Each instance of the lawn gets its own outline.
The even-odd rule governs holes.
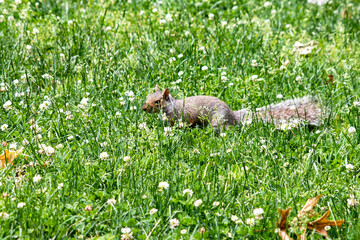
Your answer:
[[[331,239],[360,239],[359,205],[360,193],[360,7],[358,0],[326,1],[321,5],[305,1],[215,1],[211,0],[155,1],[60,1],[0,0],[0,148],[0,154],[6,150],[22,150],[9,158],[9,151],[0,172],[0,239],[279,239],[278,210],[292,207],[286,231],[293,238],[302,233],[296,217],[308,199],[323,194],[314,209],[320,216],[307,215],[306,219],[313,221],[329,210],[329,220],[345,220],[343,226],[326,228]],[[147,95],[153,93],[156,83],[163,89],[168,88],[175,98],[198,95],[217,96],[235,110],[246,108],[253,109],[284,100],[310,95],[318,98],[323,110],[323,124],[312,129],[305,125],[283,130],[268,122],[261,121],[233,126],[217,135],[210,127],[189,129],[170,126],[162,114],[150,114],[141,110]],[[324,239],[316,231],[308,229],[307,239]],[[303,51],[296,46],[312,41],[312,45]]]

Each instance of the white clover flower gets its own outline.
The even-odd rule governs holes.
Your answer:
[[[69,140],[75,139],[74,138],[74,136],[72,135],[70,135],[66,138]]]
[[[126,162],[130,160],[131,159],[130,156],[125,156],[123,159],[124,162]]]
[[[68,24],[70,27],[73,23],[73,20],[68,20]]]
[[[256,67],[258,66],[257,60],[252,60],[251,66]]]
[[[164,19],[160,19],[159,21],[159,25],[160,24],[162,25],[166,23],[166,20]]]
[[[85,109],[87,108],[88,104],[89,98],[83,98],[80,103],[79,106],[80,108]]]
[[[282,94],[278,94],[276,97],[276,98],[281,99],[283,98],[283,95]]]
[[[264,5],[264,7],[268,7],[272,5],[272,3],[270,2],[265,2]]]
[[[125,95],[129,97],[134,97],[135,95],[133,91],[127,91],[126,90]]]
[[[180,54],[176,57],[181,58],[183,57],[183,54]],[[181,73],[181,75],[182,75],[182,74]]]
[[[205,47],[204,46],[200,46],[202,47],[199,47],[200,52],[201,51],[205,51]]]
[[[255,219],[253,218],[248,218],[246,221],[247,224],[251,226],[254,226],[255,224]]]
[[[224,27],[229,23],[226,21],[221,21],[222,28],[223,27]]]
[[[179,71],[178,74],[178,76],[181,76],[185,73],[183,71]]]
[[[13,82],[14,85],[17,85],[19,82],[18,78],[17,80],[16,78]]]
[[[204,66],[200,69],[203,71],[209,70],[208,69],[208,67],[206,66]]]
[[[180,223],[178,219],[176,218],[171,219],[169,220],[170,224],[170,228],[173,229],[177,227],[177,225],[178,227]]]
[[[120,112],[116,112],[115,115],[115,117],[120,117],[121,115],[121,113]]]
[[[348,129],[348,133],[351,134],[355,133],[356,132],[356,128],[354,127],[349,127]]]
[[[212,157],[220,155],[220,152],[216,153],[210,153],[210,157]]]
[[[189,194],[187,195],[191,197],[192,197],[193,193],[193,190],[189,189],[185,189],[184,191],[183,189],[183,195]]]
[[[353,104],[354,107],[359,107],[360,105],[360,101],[354,101]]]
[[[6,101],[3,105],[3,108],[7,111],[11,110],[12,106],[11,108],[12,102],[10,100]]]
[[[92,206],[90,205],[86,205],[85,210],[86,211],[92,211]]]
[[[183,235],[187,233],[187,229],[183,229],[179,232]]]
[[[184,35],[185,33],[185,36],[187,36],[191,35],[190,31],[185,31]]]
[[[169,188],[169,184],[166,182],[160,182],[158,186],[161,192],[162,191],[165,189],[168,189]]]
[[[354,169],[354,165],[352,164],[346,164],[345,167],[347,171],[352,171]]]
[[[5,212],[0,212],[0,218],[5,219],[7,219],[9,216],[9,214]]]
[[[62,149],[64,147],[63,144],[59,144],[55,147],[58,149]]]
[[[200,154],[200,151],[198,149],[194,149],[193,152],[195,154]]]
[[[164,127],[164,134],[165,136],[169,136],[170,135],[172,130],[171,127]]]
[[[219,135],[222,137],[226,137],[226,133],[223,132]]]
[[[107,152],[104,152],[100,153],[100,158],[101,160],[105,160],[109,158],[109,156]]]
[[[255,214],[255,219],[259,220],[263,219],[262,213],[263,214],[264,214],[264,210],[261,208],[256,208],[253,210],[254,216]]]
[[[150,211],[150,215],[153,215],[157,213],[158,211],[158,209],[154,208],[153,207]]]
[[[211,13],[208,15],[209,19],[210,20],[214,20],[215,15]]]
[[[220,205],[220,202],[219,201],[215,201],[214,203],[213,201],[213,206],[215,207]]]
[[[57,189],[60,190],[63,188],[64,184],[62,183],[58,184],[58,185]]]
[[[8,125],[7,124],[3,124],[2,126],[1,124],[1,129],[2,131],[6,131],[8,129]]]
[[[122,230],[121,230],[123,234],[121,236],[121,240],[131,240],[133,237],[133,233],[132,233],[130,228],[122,228]]]
[[[22,208],[27,204],[25,202],[21,202],[17,204],[17,208]]]
[[[176,59],[175,57],[171,57],[170,56],[169,61],[171,63],[177,60]]]
[[[130,106],[130,110],[136,110],[138,108],[135,106]]]
[[[201,206],[203,202],[202,199],[199,199],[194,202],[194,206],[197,207]]]
[[[329,0],[309,0],[306,2],[313,4],[317,4],[319,6],[326,4],[328,1]]]
[[[297,76],[295,80],[299,82],[303,79],[299,76]]]
[[[173,21],[172,16],[171,14],[166,14],[165,19],[168,21]]]
[[[51,156],[55,151],[55,149],[50,146],[48,146],[43,150],[45,150],[45,154],[48,156]]]
[[[52,77],[52,76],[48,74],[44,74],[43,73],[42,78],[47,79],[51,79]]]
[[[146,128],[146,123],[139,123],[138,127],[140,128],[138,129],[142,129]]]
[[[42,102],[39,106],[40,111],[43,111],[49,108],[48,105],[47,105],[43,103]]]
[[[116,200],[112,198],[113,199],[109,199],[107,200],[107,204],[109,204],[114,205],[116,202]]]
[[[107,26],[109,27],[106,27],[105,31],[107,32],[112,30],[111,26]]]
[[[40,182],[42,178],[41,176],[37,174],[37,176],[36,174],[33,178],[33,182],[36,183]]]
[[[127,227],[126,228],[122,228],[121,231],[123,234],[127,234],[131,233],[131,229]]]
[[[357,200],[355,199],[354,195],[350,195],[350,197],[351,198],[347,199],[347,204],[349,207],[353,207],[358,204]]]
[[[258,79],[258,75],[253,75],[250,77],[252,78],[250,79],[256,81],[254,80]]]
[[[235,215],[232,215],[230,219],[231,219],[231,221],[235,222],[240,219]]]

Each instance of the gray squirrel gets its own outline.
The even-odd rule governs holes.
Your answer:
[[[190,126],[194,126],[198,125],[203,126],[211,125],[217,131],[223,124],[226,128],[230,125],[241,124],[245,124],[255,120],[261,120],[271,122],[278,126],[289,124],[295,125],[299,123],[307,121],[307,124],[314,126],[321,124],[321,110],[319,105],[315,98],[308,96],[283,101],[279,103],[266,106],[259,108],[254,112],[248,109],[244,109],[236,111],[232,111],[226,103],[216,97],[203,95],[197,96],[187,97],[183,99],[176,99],[171,96],[168,88],[162,91],[158,90],[160,86],[156,85],[155,92],[148,96],[145,103],[142,107],[143,110],[152,113],[157,113],[161,110],[166,116],[172,126],[177,120],[184,120]]]

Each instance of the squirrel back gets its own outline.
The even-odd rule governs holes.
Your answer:
[[[315,98],[307,96],[300,98],[292,99],[283,101],[277,104],[272,104],[258,109],[254,112],[247,109],[232,111],[226,103],[216,97],[210,96],[197,96],[187,97],[183,99],[176,99],[171,96],[167,87],[164,91],[160,91],[157,84],[154,93],[149,95],[145,103],[142,107],[145,112],[158,113],[161,109],[166,115],[171,124],[180,119],[186,121],[190,126],[199,125],[211,125],[216,129],[222,125],[226,126],[242,123],[247,123],[254,120],[259,120],[268,121],[278,125],[286,123],[295,124],[302,122],[306,120],[309,125],[319,125],[321,112],[319,105]]]
[[[197,96],[187,97],[183,99],[176,99],[171,96],[167,88],[163,91],[159,91],[158,85],[156,85],[154,93],[149,95],[145,103],[142,107],[143,110],[148,112],[155,113],[160,112],[160,108],[166,115],[171,124],[180,119],[186,121],[191,126],[199,125],[204,126],[211,124],[215,129],[223,125],[232,125],[236,124],[236,118],[233,112],[224,101],[212,96]]]

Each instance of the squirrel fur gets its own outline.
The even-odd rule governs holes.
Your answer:
[[[160,91],[157,84],[154,92],[148,96],[145,103],[142,107],[143,110],[152,113],[157,113],[161,111],[166,114],[171,126],[178,120],[182,120],[186,121],[188,125],[193,126],[198,125],[203,126],[210,125],[216,130],[223,125],[228,126],[242,123],[244,124],[256,120],[261,120],[271,122],[276,125],[287,124],[295,124],[306,121],[310,125],[316,126],[321,124],[320,115],[321,117],[321,110],[319,105],[315,98],[308,96],[283,101],[279,103],[266,106],[259,108],[254,112],[248,109],[244,109],[236,111],[232,111],[226,103],[216,97],[210,96],[197,96],[187,97],[183,99],[176,99],[171,96],[167,87],[164,91]]]

